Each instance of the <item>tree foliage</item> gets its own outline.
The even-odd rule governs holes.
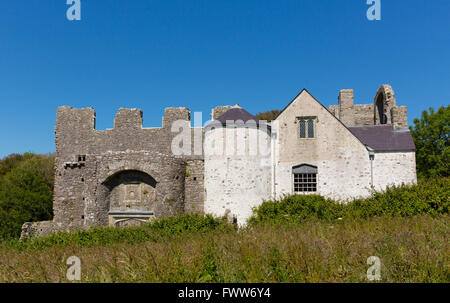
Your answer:
[[[414,126],[410,128],[416,147],[416,163],[418,176],[423,178],[436,177],[449,177],[450,150],[449,143],[450,119],[450,107],[441,106],[436,112],[433,108],[429,108],[429,112],[423,111],[420,119],[418,118],[414,119]]]
[[[17,237],[20,235],[22,223],[33,221],[40,221],[52,219],[52,201],[54,178],[54,170],[53,172],[54,158],[52,155],[38,155],[30,153],[26,153],[22,155],[14,154],[0,160],[0,238]]]
[[[266,120],[267,122],[271,122],[271,121],[276,119],[277,117],[281,112],[280,110],[269,110],[271,111],[261,112],[257,114],[256,113],[256,118],[258,118],[260,120]]]

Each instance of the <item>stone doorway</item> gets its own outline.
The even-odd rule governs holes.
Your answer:
[[[118,227],[129,226],[135,226],[149,221],[154,218],[154,210],[157,199],[156,180],[148,174],[141,171],[133,170],[126,170],[117,173],[109,178],[104,184],[109,191],[108,195],[109,207],[108,217],[109,225]]]

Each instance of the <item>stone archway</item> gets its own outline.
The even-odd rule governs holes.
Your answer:
[[[108,206],[108,221],[110,226],[126,226],[139,224],[148,221],[153,218],[155,205],[157,198],[157,188],[156,190],[157,181],[150,175],[144,172],[137,170],[124,170],[116,172],[108,177],[102,184],[106,191],[106,198]]]
[[[382,85],[378,90],[375,97],[374,102],[374,125],[391,124],[392,122],[391,111],[396,105],[396,100],[394,95],[394,91],[390,85]]]

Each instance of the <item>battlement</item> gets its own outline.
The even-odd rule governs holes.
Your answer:
[[[154,150],[167,155],[172,155],[171,148],[172,139],[182,130],[172,131],[172,126],[173,122],[181,120],[186,122],[185,127],[191,127],[190,118],[191,114],[189,109],[185,107],[175,107],[165,108],[164,115],[162,118],[162,126],[158,127],[143,128],[143,112],[139,109],[120,108],[115,115],[113,128],[104,130],[96,130],[95,126],[96,114],[93,108],[84,108],[80,109],[67,106],[60,106],[57,111],[57,119],[55,129],[56,154],[60,156],[67,162],[73,161],[74,155],[99,154],[110,152],[120,152],[128,150]],[[197,141],[202,140],[202,134],[193,135],[197,132],[192,132],[193,140]]]
[[[115,119],[114,120],[114,129],[142,129],[143,121],[143,114],[141,110],[137,109],[130,109],[120,108],[116,115]]]
[[[214,120],[215,120],[227,111],[232,108],[234,107],[230,105],[225,105],[227,106],[218,106],[212,109],[211,115],[211,119]]]
[[[57,110],[57,118],[56,120],[55,131],[58,132],[66,130],[66,129],[72,132],[76,130],[77,131],[87,131],[94,130],[95,126],[96,114],[94,108],[84,108],[80,109],[74,108],[67,106],[60,106]]]
[[[57,111],[57,117],[56,121],[55,132],[59,133],[67,131],[71,133],[78,132],[83,132],[96,131],[96,114],[94,108],[75,108],[68,106],[60,106]],[[117,113],[114,119],[114,129],[143,129],[143,114],[142,110],[134,108],[135,109],[120,108]],[[189,109],[185,107],[170,107],[165,109],[162,121],[162,128],[166,127],[170,127],[173,122],[179,120],[183,120],[190,121],[191,114]]]
[[[190,115],[191,114],[189,109],[185,107],[168,107],[170,108],[165,108],[164,115],[162,122],[162,127],[165,128],[170,128],[173,122],[179,120],[184,120],[189,121],[191,120]]]

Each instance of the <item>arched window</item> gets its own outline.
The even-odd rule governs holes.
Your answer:
[[[382,93],[380,93],[377,99],[376,106],[377,114],[377,118],[379,122],[379,124],[386,124],[387,122],[387,117],[385,113],[384,112],[384,101],[385,101]]]
[[[294,193],[317,192],[317,177],[318,171],[317,167],[312,165],[306,164],[301,164],[292,168]]]

